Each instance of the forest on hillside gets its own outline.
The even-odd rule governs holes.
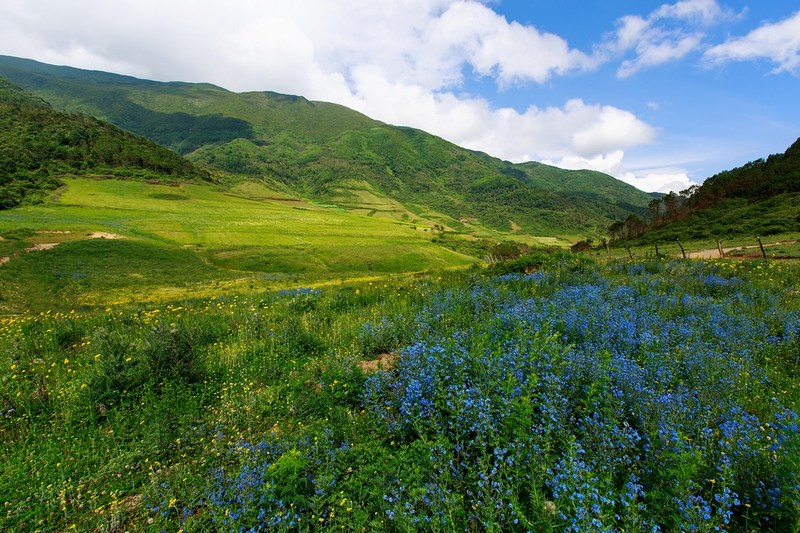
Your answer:
[[[207,178],[207,174],[176,154],[147,140],[128,133],[112,125],[84,115],[55,111],[44,101],[0,78],[0,209],[7,209],[22,204],[39,202],[47,192],[54,190],[59,186],[58,176],[80,173],[88,173],[147,179],[159,181]]]
[[[749,162],[742,166],[715,174],[703,183],[679,192],[672,192],[649,202],[647,217],[631,215],[624,220],[617,221],[608,228],[613,241],[640,240],[648,243],[681,238],[707,238],[736,234],[753,234],[768,235],[797,230],[800,225],[800,137],[785,152]]]

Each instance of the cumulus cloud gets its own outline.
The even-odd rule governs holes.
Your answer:
[[[664,4],[649,14],[646,18],[636,15],[628,15],[618,19],[616,29],[596,51],[596,56],[604,58],[633,55],[633,57],[622,61],[617,71],[618,78],[630,77],[641,70],[681,59],[702,48],[705,36],[704,29],[723,20],[734,18],[735,14],[719,6],[716,0],[683,0],[673,4]]]
[[[542,84],[555,74],[562,74],[571,70],[594,68],[596,60],[581,52],[570,48],[567,42],[557,35],[540,32],[534,27],[508,21],[485,6],[475,2],[455,2],[430,27],[430,42],[447,41],[446,47],[458,58],[467,62],[481,75],[495,77],[501,85],[532,80]]]
[[[118,71],[157,78],[215,82],[233,90],[290,89],[313,98],[330,95],[341,96],[343,88],[355,93],[353,72],[364,67],[379,67],[388,79],[405,84],[415,83],[431,91],[460,86],[465,66],[479,76],[491,78],[499,85],[548,81],[551,77],[596,66],[596,59],[570,47],[562,37],[508,20],[477,0],[345,0],[338,2],[315,0],[265,4],[258,0],[209,1],[201,3],[184,0],[123,0],[99,3],[92,0],[76,0],[72,2],[7,0],[0,5],[0,49],[3,53],[58,61],[80,67],[101,68],[116,66]]]
[[[731,61],[766,59],[776,64],[775,72],[797,72],[800,67],[800,10],[793,15],[781,21],[773,23],[766,23],[743,37],[729,39],[725,42],[707,50],[703,56],[712,63],[720,63]]]

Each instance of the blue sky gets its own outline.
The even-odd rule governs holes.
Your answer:
[[[699,182],[717,172],[785,149],[800,136],[800,65],[796,64],[800,40],[786,43],[794,52],[795,66],[779,73],[780,64],[764,56],[713,64],[704,55],[705,51],[732,38],[743,37],[765,24],[780,22],[800,13],[799,2],[771,0],[759,2],[716,2],[727,15],[710,24],[693,25],[685,21],[677,27],[684,32],[703,32],[703,44],[682,57],[623,76],[618,72],[622,61],[636,57],[632,50],[594,70],[556,78],[540,85],[524,84],[497,93],[492,98],[496,103],[522,109],[532,100],[544,105],[557,105],[562,99],[577,98],[611,105],[630,111],[660,131],[653,142],[636,147],[625,154],[629,167],[675,167],[686,172],[692,181]],[[666,3],[655,1],[628,1],[590,2],[563,0],[558,2],[532,1],[505,1],[492,4],[493,8],[508,18],[561,36],[578,49],[589,52],[618,27],[621,16],[636,15],[645,18]],[[478,83],[483,91],[492,89],[483,79]],[[794,33],[800,32],[800,23],[795,23]]]
[[[720,171],[784,150],[800,135],[800,8],[797,0],[556,1],[532,0],[299,0],[284,2],[256,0],[71,0],[4,0],[0,5],[0,53],[160,80],[211,82],[235,91],[272,90],[342,104],[388,123],[418,127],[459,144],[513,161],[537,160],[569,168],[592,168],[606,172],[645,190],[681,190]]]

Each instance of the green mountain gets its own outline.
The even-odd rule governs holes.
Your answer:
[[[59,187],[58,177],[69,174],[96,174],[132,177],[158,181],[207,178],[207,174],[176,154],[148,140],[133,135],[105,122],[87,116],[56,111],[45,101],[0,78],[0,209],[40,200],[45,193]]]
[[[707,179],[703,184],[678,194],[672,193],[652,202],[650,206],[650,222],[641,227],[641,235],[633,235],[642,244],[674,241],[676,239],[717,239],[734,236],[767,236],[800,231],[800,137],[785,152],[747,163],[743,166],[719,173]],[[618,222],[617,227],[626,225]]]
[[[536,163],[514,164],[460,147],[422,131],[381,123],[342,106],[269,92],[234,93],[209,84],[163,83],[100,72],[48,65],[29,60],[0,56],[0,74],[61,109],[97,117],[168,147],[193,162],[246,178],[284,187],[305,198],[373,216],[439,224],[447,228],[476,234],[486,230],[545,236],[593,236],[603,234],[611,222],[633,214],[643,215],[652,197],[609,176],[596,172],[563,170]]]

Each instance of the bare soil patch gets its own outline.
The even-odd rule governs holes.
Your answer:
[[[119,235],[111,233],[105,232],[94,232],[89,234],[89,238],[95,239],[99,238],[106,239],[122,239],[123,237]]]
[[[372,373],[381,370],[389,370],[393,368],[396,363],[397,355],[389,353],[384,353],[379,355],[376,359],[370,360],[363,360],[358,363],[364,373]]]
[[[59,245],[61,243],[37,243],[28,248],[25,249],[26,252],[32,252],[49,250]]]

